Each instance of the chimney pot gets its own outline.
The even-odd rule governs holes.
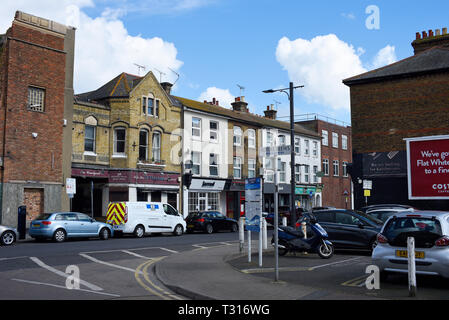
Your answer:
[[[427,32],[425,31],[422,32],[422,37],[423,39],[427,38]]]
[[[447,27],[446,27],[442,29],[442,34],[445,35],[447,34]]]
[[[429,31],[429,37],[433,37],[434,35],[433,30],[429,30],[428,33]]]
[[[416,40],[420,40],[421,38],[421,34],[418,32],[416,32]]]
[[[435,31],[435,35],[438,36],[440,36],[440,29],[436,29]]]

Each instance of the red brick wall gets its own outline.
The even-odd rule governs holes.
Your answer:
[[[413,77],[351,86],[351,105],[353,144],[354,153],[383,152],[397,150],[405,150],[406,146],[403,138],[420,136],[441,135],[449,133],[449,73],[445,73]]]
[[[7,118],[5,131],[6,137],[4,183],[13,180],[62,182],[62,123],[64,107],[65,65],[65,53],[55,50],[64,50],[64,38],[49,32],[43,32],[14,22],[7,34],[12,38],[8,43],[9,49],[7,60],[6,98]],[[27,110],[28,94],[29,85],[45,88],[45,112],[35,112]],[[54,49],[54,50],[33,45],[14,39],[18,39]],[[0,110],[1,118],[4,112],[4,102]],[[33,132],[38,134],[37,138],[32,137]]]
[[[24,188],[24,205],[26,206],[27,214],[26,220],[30,221],[33,220],[43,213],[44,209],[44,189],[28,188]]]

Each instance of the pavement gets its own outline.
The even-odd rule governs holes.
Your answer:
[[[193,300],[318,300],[349,300],[374,299],[370,297],[366,297],[359,295],[353,295],[301,285],[295,283],[283,281],[275,281],[274,277],[270,279],[242,272],[240,268],[236,268],[230,263],[234,260],[240,260],[240,267],[244,266],[241,262],[247,253],[239,253],[239,243],[200,248],[191,251],[183,252],[166,257],[155,266],[155,272],[157,277],[166,287],[183,296]],[[254,246],[252,261],[258,261],[257,250]],[[254,267],[254,263],[247,266]]]

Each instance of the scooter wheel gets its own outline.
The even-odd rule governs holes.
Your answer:
[[[280,256],[284,256],[288,253],[288,249],[284,248],[278,248],[278,255]]]
[[[323,242],[318,248],[318,254],[321,258],[326,259],[328,259],[332,257],[334,253],[334,249],[333,245],[327,244],[326,246]]]

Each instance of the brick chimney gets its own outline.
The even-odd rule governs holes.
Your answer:
[[[269,106],[267,106],[267,110],[264,111],[265,117],[271,119],[276,120],[276,118],[277,110],[274,109],[273,104]]]
[[[161,85],[161,86],[168,95],[170,95],[172,86],[174,85],[168,82],[163,82],[159,84]]]
[[[248,107],[248,102],[247,104],[244,100],[244,96],[240,96],[242,97],[237,97],[235,98],[235,102],[231,103],[233,110],[234,111],[245,112],[249,112]]]
[[[213,101],[208,102],[207,100],[204,100],[204,103],[207,104],[212,105],[219,106],[219,102],[215,97],[211,100]]]
[[[418,54],[428,49],[433,47],[440,46],[449,47],[449,35],[446,28],[436,29],[434,33],[434,30],[422,31],[422,34],[418,32],[416,34],[416,39],[412,42],[412,46],[414,49],[414,55]]]

